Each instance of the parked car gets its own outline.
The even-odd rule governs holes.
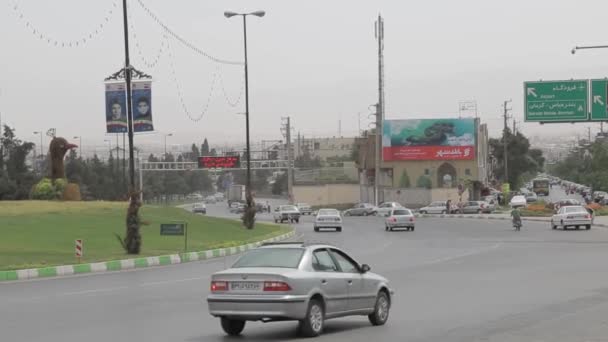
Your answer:
[[[206,207],[204,203],[194,203],[192,207],[192,211],[193,213],[197,213],[206,214]]]
[[[388,216],[390,213],[392,209],[404,207],[400,204],[396,202],[383,202],[385,203],[380,204],[376,210],[376,215],[381,216]]]
[[[195,193],[193,193],[188,195],[185,197],[189,200],[199,200],[197,201],[203,200],[203,196],[201,194]]]
[[[538,196],[533,192],[531,192],[525,195],[526,201],[527,203],[536,202],[538,200]]]
[[[575,199],[563,199],[554,204],[554,209],[556,213],[561,207],[570,206],[582,206],[582,204],[579,200]]]
[[[414,215],[410,209],[402,208],[392,209],[385,221],[385,230],[392,231],[396,228],[404,228],[409,231],[413,231],[415,228],[415,219]]]
[[[482,199],[488,204],[488,207],[490,211],[490,212],[494,212],[496,209],[497,203],[498,201],[492,196],[487,196]]]
[[[603,191],[595,191],[593,194],[593,200],[598,203],[602,203],[603,204],[608,197],[608,193],[607,193]]]
[[[315,218],[313,225],[315,233],[322,229],[329,228],[334,229],[338,232],[342,232],[342,218],[339,211],[335,209],[319,209]]]
[[[345,216],[363,216],[374,215],[376,212],[377,207],[372,204],[366,203],[360,203],[358,204],[357,204],[352,208],[345,210],[344,213]]]
[[[243,331],[246,321],[261,321],[266,322],[292,320],[299,321],[298,332],[307,337],[317,336],[323,332],[325,320],[350,315],[367,315],[372,325],[383,325],[387,322],[394,292],[390,287],[387,279],[371,272],[368,265],[358,263],[345,252],[331,245],[288,242],[267,244],[247,252],[243,255],[228,269],[214,273],[211,277],[210,293],[207,297],[208,309],[212,316],[220,318],[222,328],[229,335],[238,335]]]
[[[588,231],[591,227],[592,221],[592,215],[582,206],[578,205],[576,206],[564,206],[560,208],[556,214],[552,216],[551,221],[551,228],[556,229],[559,227],[565,230],[569,225],[578,229],[583,225]]]
[[[238,214],[245,212],[246,205],[245,203],[237,202],[233,202],[230,207],[229,212],[233,213]]]
[[[514,195],[509,203],[512,208],[523,207],[525,207],[527,204],[526,197],[523,195],[516,195],[515,197]]]
[[[447,212],[447,206],[446,201],[434,201],[427,206],[420,208],[419,211],[422,214],[446,214]],[[453,212],[457,208],[455,205],[451,205],[451,210],[449,211]]]
[[[296,206],[292,205],[281,205],[276,207],[273,215],[275,223],[283,223],[284,221],[293,223],[294,222],[299,223],[300,215],[301,215],[299,211]]]
[[[223,201],[225,198],[224,194],[220,192],[218,192],[213,195],[216,199],[216,201]]]
[[[311,215],[313,211],[310,205],[306,203],[297,203],[296,206],[298,209],[301,215]]]
[[[210,204],[215,204],[217,201],[215,196],[207,196],[205,199],[205,203]]]
[[[490,204],[484,201],[468,201],[464,203],[461,209],[462,213],[479,213],[477,214],[486,213],[492,213],[493,209],[490,205]]]

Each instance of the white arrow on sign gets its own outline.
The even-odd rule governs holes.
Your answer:
[[[604,102],[602,100],[601,95],[595,95],[593,98],[593,103],[599,103],[600,105],[604,105]]]
[[[537,97],[537,94],[535,92],[535,88],[527,88],[527,95],[531,95],[535,97]]]

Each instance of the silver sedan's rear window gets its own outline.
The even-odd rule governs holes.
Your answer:
[[[236,261],[232,268],[255,267],[268,267],[291,268],[297,268],[305,249],[299,248],[262,248],[250,251],[249,251]]]
[[[404,215],[406,216],[411,215],[411,212],[408,210],[401,209],[399,210],[395,210],[393,211],[393,215]]]

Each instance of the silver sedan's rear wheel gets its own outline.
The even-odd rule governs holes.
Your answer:
[[[390,301],[385,291],[380,291],[377,296],[374,312],[368,316],[369,319],[372,325],[384,325],[388,319],[389,315],[390,307]]]
[[[306,337],[313,337],[318,336],[322,332],[324,324],[324,311],[322,303],[316,299],[310,300],[307,312],[305,319],[301,320],[299,324],[299,330],[302,335]]]
[[[228,335],[235,336],[240,335],[240,334],[243,330],[246,322],[242,320],[234,320],[223,317],[221,319],[221,325],[223,329]]]

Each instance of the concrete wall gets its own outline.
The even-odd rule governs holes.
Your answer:
[[[295,203],[302,202],[312,205],[327,205],[347,203],[356,203],[360,201],[360,186],[357,184],[327,184],[325,185],[297,185],[293,187],[294,201]]]
[[[460,199],[457,188],[438,188],[434,189],[418,188],[380,188],[379,197],[380,202],[394,201],[399,203],[408,208],[418,208],[427,205],[433,201],[442,201],[451,200],[454,204],[458,203]],[[374,189],[370,186],[361,186],[361,202],[374,203]],[[466,189],[462,196],[462,201],[469,201],[469,193]]]

